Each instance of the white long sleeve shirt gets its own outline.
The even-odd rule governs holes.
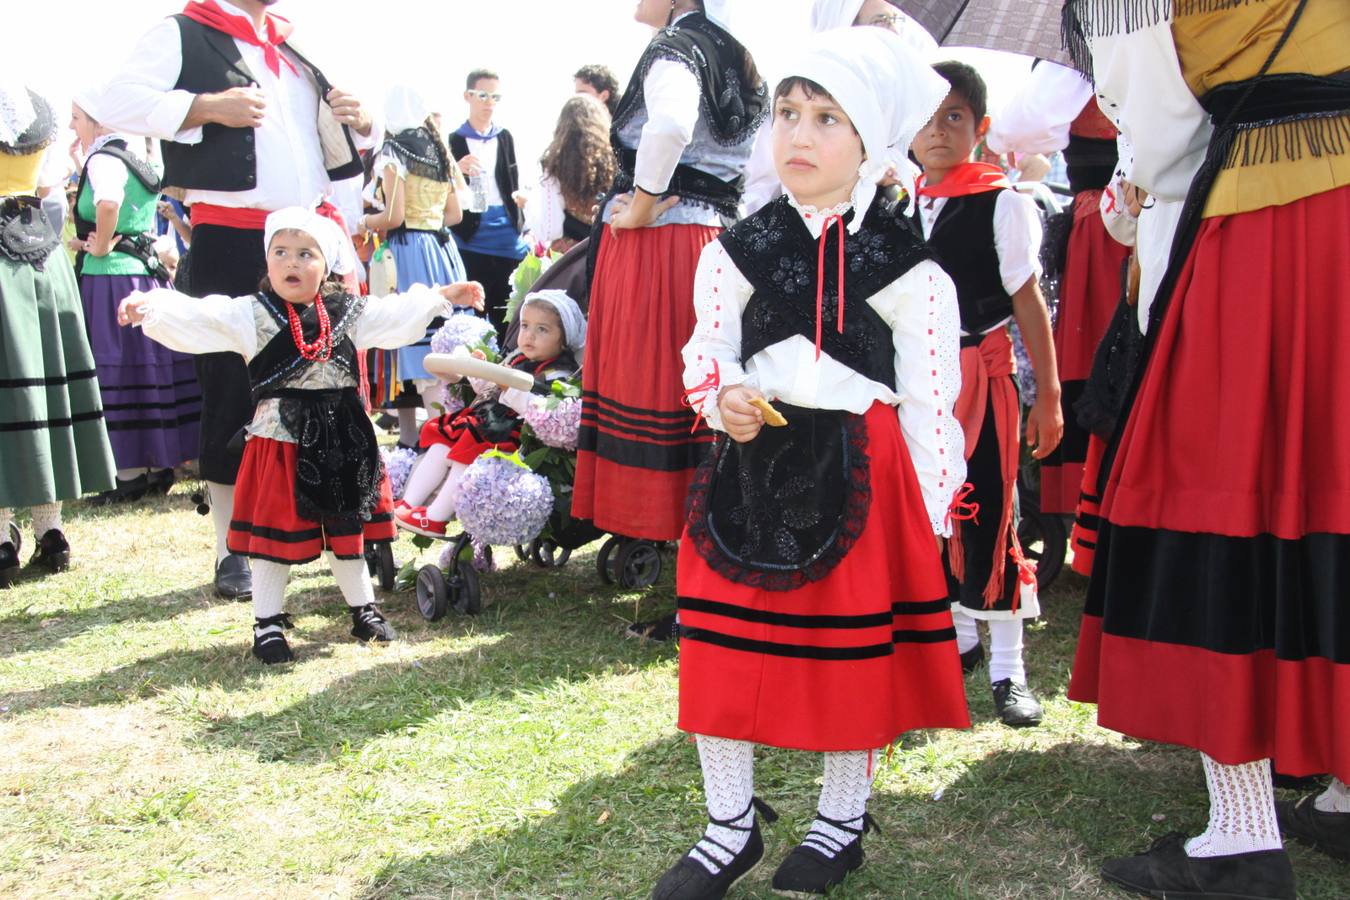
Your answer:
[[[1057,64],[1043,61],[1034,68],[1024,85],[1008,104],[992,118],[987,140],[988,147],[996,153],[1014,152],[1025,154],[1038,153],[1047,154],[1062,150],[1068,145],[1070,126],[1093,96],[1092,84],[1077,71]]]
[[[704,248],[695,276],[694,295],[698,324],[683,351],[685,387],[693,390],[717,370],[721,387],[744,384],[773,399],[801,407],[843,410],[862,415],[877,401],[896,407],[901,429],[911,456],[934,534],[949,535],[947,512],[954,493],[965,481],[964,438],[952,411],[960,390],[959,338],[960,326],[955,286],[937,264],[925,260],[866,300],[892,330],[895,353],[896,391],[869,379],[830,357],[823,349],[817,361],[813,342],[797,334],[759,351],[746,361],[740,358],[742,319],[754,289],[716,240]],[[715,391],[710,391],[700,410],[711,428],[724,431]],[[825,216],[806,206],[803,221],[817,239]]]

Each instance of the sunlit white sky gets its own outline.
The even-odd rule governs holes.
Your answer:
[[[472,68],[486,66],[501,72],[503,97],[496,120],[515,134],[524,180],[532,181],[533,163],[549,141],[558,110],[573,90],[571,74],[584,63],[609,65],[624,84],[652,32],[632,19],[637,0],[280,0],[272,8],[295,23],[294,41],[338,85],[355,92],[377,110],[389,85],[403,80],[419,85],[427,99],[441,108],[447,127],[454,128],[466,113],[462,97],[464,75]],[[70,95],[88,81],[106,80],[130,51],[139,35],[160,17],[180,11],[186,0],[0,0],[6,14],[6,67],[15,67],[65,115]],[[770,83],[775,82],[784,58],[808,31],[810,0],[740,0],[734,24],[738,37],[749,47]],[[1030,59],[989,51],[954,48],[944,55],[976,64],[988,82],[994,111],[1017,89],[1029,70]]]

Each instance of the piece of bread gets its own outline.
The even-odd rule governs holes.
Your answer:
[[[788,424],[786,418],[763,397],[755,397],[749,401],[751,405],[755,406],[762,412],[765,424],[774,427],[782,427]]]

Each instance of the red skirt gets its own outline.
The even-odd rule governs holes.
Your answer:
[[[589,308],[589,320],[583,372],[583,398],[572,515],[592,521],[603,530],[636,538],[673,541],[683,533],[685,499],[696,468],[709,452],[713,435],[684,403],[682,349],[692,334],[696,319],[693,297],[694,275],[702,248],[721,232],[715,227],[690,225],[670,225],[626,231],[616,240],[607,225],[601,238]]]
[[[483,452],[494,448],[509,454],[519,447],[520,431],[518,426],[512,430],[510,439],[506,441],[492,442],[483,435],[478,417],[473,407],[466,407],[453,414],[443,415],[425,422],[420,432],[419,441],[421,448],[442,445],[449,447],[449,460],[471,465]]]
[[[1101,190],[1089,190],[1075,195],[1074,221],[1069,238],[1060,290],[1060,304],[1054,332],[1054,344],[1061,383],[1065,426],[1060,448],[1041,465],[1040,511],[1049,514],[1072,514],[1077,503],[1088,446],[1089,433],[1078,425],[1072,406],[1082,394],[1096,350],[1120,301],[1122,266],[1131,251],[1107,233],[1099,209]]]
[[[396,537],[388,478],[382,475],[379,500],[369,520],[360,528],[340,534],[298,514],[295,499],[296,444],[267,438],[250,437],[246,444],[239,476],[235,489],[234,506],[228,536],[230,552],[290,565],[303,564],[317,559],[323,551],[331,551],[339,559],[362,559],[365,541],[390,541]]]
[[[1277,770],[1293,775],[1328,772],[1350,779],[1350,641],[1345,590],[1350,579],[1350,357],[1339,344],[1350,331],[1350,190],[1350,185],[1280,206],[1205,220],[1165,316],[1107,481],[1087,603],[1069,697],[1098,703],[1100,724],[1131,736],[1191,746],[1229,765],[1272,757]]]
[[[969,717],[944,574],[917,479],[893,408],[876,403],[866,415],[872,493],[867,521],[856,543],[834,570],[820,580],[793,591],[766,591],[728,580],[710,567],[686,536],[681,545],[676,581],[681,631],[679,727],[685,731],[802,750],[829,751],[876,749],[915,728],[969,727]]]

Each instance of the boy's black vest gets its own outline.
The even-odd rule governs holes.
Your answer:
[[[257,184],[257,165],[254,128],[232,128],[216,123],[203,125],[201,142],[192,145],[166,141],[161,142],[165,186],[191,190],[238,192],[253,189]],[[172,16],[180,26],[182,67],[174,89],[200,94],[219,93],[233,88],[254,86],[258,84],[244,62],[234,38],[181,14]],[[286,55],[312,76],[319,94],[315,127],[319,129],[325,167],[331,179],[337,180],[361,174],[362,166],[348,127],[337,124],[323,98],[333,87],[322,72],[291,46],[285,43]]]
[[[502,129],[497,136],[497,158],[494,177],[503,200],[503,205],[514,228],[520,233],[523,226],[523,213],[511,197],[519,188],[519,178],[513,138],[508,130]],[[460,222],[450,228],[461,240],[470,241],[480,226],[482,214],[465,211]],[[458,160],[469,154],[467,139],[456,132],[451,134],[447,143],[453,156]]]
[[[957,290],[962,330],[973,337],[982,334],[1013,315],[1012,298],[1003,287],[994,230],[995,209],[1001,189],[947,199],[933,226],[926,243],[934,252],[939,263],[952,279]],[[919,224],[920,211],[915,209],[915,223]],[[919,204],[927,203],[927,198],[919,198]]]

